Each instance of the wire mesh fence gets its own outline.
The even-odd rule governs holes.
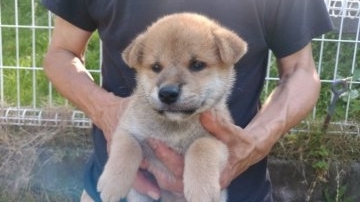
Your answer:
[[[46,51],[51,36],[53,25],[53,16],[41,6],[38,0],[21,1],[17,0],[0,0],[0,124],[27,125],[43,125],[56,126],[60,124],[78,127],[91,127],[91,121],[82,112],[77,110],[69,104],[67,100],[61,97],[47,80],[42,69],[42,58]],[[313,52],[322,83],[321,96],[312,114],[303,124],[308,125],[300,130],[307,128],[311,122],[323,120],[333,95],[330,90],[333,82],[337,80],[345,79],[348,90],[341,95],[332,118],[332,124],[338,126],[336,130],[345,130],[355,134],[359,134],[360,106],[360,55],[358,50],[360,43],[360,0],[324,0],[337,30],[313,40]],[[86,55],[86,65],[97,83],[101,83],[100,67],[101,61],[101,42],[96,32],[90,41]],[[263,96],[267,96],[276,84],[278,77],[273,56],[269,52],[269,66]]]

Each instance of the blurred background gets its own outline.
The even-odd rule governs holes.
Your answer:
[[[53,16],[39,4],[39,0],[0,0],[0,201],[76,201],[82,188],[81,181],[82,166],[91,148],[91,139],[88,134],[92,123],[84,114],[59,95],[45,77],[42,66],[42,60],[52,33],[53,23]],[[313,53],[322,83],[321,96],[311,115],[298,126],[291,130],[287,136],[277,144],[271,155],[270,167],[275,187],[274,194],[278,201],[360,201],[360,196],[357,192],[359,185],[350,180],[360,181],[359,167],[360,151],[360,38],[360,0],[324,0],[336,29],[332,32],[321,36],[313,40]],[[96,32],[92,37],[86,52],[86,66],[97,83],[102,83],[100,74],[101,54],[101,42]],[[278,78],[274,58],[269,51],[269,66],[263,93],[264,99],[276,85]]]

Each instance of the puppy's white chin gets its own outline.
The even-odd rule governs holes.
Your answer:
[[[177,112],[164,111],[163,114],[166,118],[172,121],[182,121],[192,116],[194,114],[189,114]]]

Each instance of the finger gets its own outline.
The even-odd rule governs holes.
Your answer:
[[[150,167],[149,172],[150,172],[154,175],[159,186],[161,188],[171,192],[174,193],[180,194],[183,193],[183,182],[182,178],[176,178],[175,176],[171,175],[170,175],[166,172],[161,171],[163,170],[157,169],[151,169]]]
[[[146,195],[150,197],[154,200],[159,200],[160,196],[160,191],[157,185],[156,185],[146,178],[143,172],[139,171],[138,171],[133,187],[135,190],[141,194]]]
[[[150,165],[148,161],[145,159],[144,158],[140,165],[140,169],[147,170],[148,170]]]
[[[111,145],[108,141],[107,146],[107,153],[110,154],[110,145]]]
[[[221,189],[223,189],[227,188],[230,184],[232,180],[230,179],[230,175],[229,177],[226,173],[223,173],[220,179],[220,183]]]
[[[221,172],[220,183],[221,188],[223,189],[229,186],[233,180],[237,177],[242,173],[247,170],[248,166],[239,166],[241,165],[233,166],[228,166],[230,165],[226,166],[224,170]]]
[[[220,134],[224,133],[225,126],[225,122],[216,111],[205,111],[207,112],[203,112],[200,116],[200,121],[201,123],[209,132],[214,133],[215,137],[217,135],[222,135]]]
[[[223,142],[226,143],[232,142],[233,138],[233,135],[236,134],[237,127],[234,125],[228,120],[223,116],[215,111],[205,111],[207,112],[203,112],[200,116],[200,121],[203,127],[208,131],[214,136]]]
[[[144,160],[143,160],[140,166],[140,168],[146,170],[152,174],[155,178],[159,186],[160,187],[166,190],[176,193],[182,193],[183,191],[183,183],[182,178],[180,178],[178,179],[173,176],[169,176],[167,172],[163,172],[163,170],[159,169],[155,169],[155,167],[151,166],[150,165],[148,161]]]
[[[148,142],[151,147],[154,151],[157,157],[175,176],[180,177],[183,175],[184,161],[184,156],[177,153],[163,143],[159,141],[153,139],[149,139]]]

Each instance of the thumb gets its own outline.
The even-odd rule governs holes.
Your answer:
[[[150,197],[155,200],[158,200],[160,197],[160,192],[159,187],[146,177],[145,171],[143,171],[139,170],[133,186],[134,189],[141,194],[146,195]]]
[[[233,124],[232,121],[217,111],[215,110],[211,110],[213,111],[207,111],[203,112],[200,116],[200,122],[205,129],[209,132],[215,137],[221,141],[225,143],[231,142],[233,138],[232,138],[234,134],[236,134],[240,128]]]
[[[218,133],[221,131],[220,127],[217,122],[217,116],[215,111],[206,111],[200,114],[200,122],[204,128],[210,132],[211,133],[217,134]]]

